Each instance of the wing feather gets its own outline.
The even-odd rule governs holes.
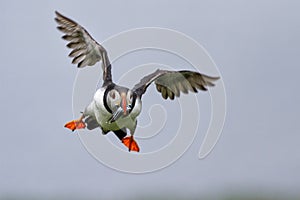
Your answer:
[[[104,84],[111,82],[111,71],[110,62],[106,51],[104,47],[97,43],[87,31],[81,26],[76,22],[64,16],[57,11],[55,12],[56,16],[55,20],[58,24],[57,29],[66,34],[61,37],[68,42],[67,47],[72,49],[68,57],[73,57],[72,63],[77,65],[78,68],[82,68],[88,66],[93,66],[98,62],[102,60],[102,64]]]
[[[149,85],[153,82],[156,84],[156,88],[158,92],[160,92],[163,98],[166,99],[170,98],[172,101],[175,97],[179,97],[181,92],[186,94],[190,91],[191,92],[197,92],[200,90],[206,91],[207,87],[214,86],[213,82],[219,79],[219,77],[213,77],[209,76],[196,72],[184,70],[185,71],[174,71],[162,70],[158,70],[153,73],[146,76],[137,84],[134,86],[133,90],[137,95],[141,97],[146,91]]]

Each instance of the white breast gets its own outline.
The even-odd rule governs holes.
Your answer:
[[[86,108],[84,112],[84,115],[89,116],[87,115],[95,117],[99,124],[101,124],[100,121],[106,118],[108,119],[111,117],[111,113],[109,113],[106,109],[104,105],[103,99],[106,88],[100,88],[95,92],[93,100]]]
[[[119,129],[124,127],[127,128],[133,133],[136,127],[137,120],[137,116],[140,114],[142,106],[141,101],[140,99],[137,99],[134,107],[132,111],[129,115],[123,118],[124,117],[122,117],[115,122],[111,123],[108,123],[108,119],[110,119],[111,115],[110,116],[110,117],[105,120],[101,120],[101,125],[104,129],[109,130],[119,130]]]
[[[95,117],[100,126],[106,130],[117,130],[123,127],[125,127],[132,130],[135,128],[136,120],[137,116],[140,114],[142,106],[141,100],[138,97],[136,100],[135,105],[129,116],[120,119],[113,123],[108,123],[109,119],[111,118],[112,114],[107,111],[104,105],[104,95],[106,88],[99,88],[94,95],[94,98],[90,105],[86,107],[85,112],[84,110],[84,115],[89,116],[87,115]]]

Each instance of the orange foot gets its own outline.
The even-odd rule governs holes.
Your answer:
[[[127,147],[128,147],[129,152],[130,151],[134,151],[139,152],[139,147],[135,140],[134,141],[133,136],[128,136],[130,137],[126,137],[122,139],[122,143]]]
[[[84,129],[86,126],[84,122],[83,123],[82,119],[78,119],[80,120],[74,120],[69,122],[64,125],[64,127],[65,127],[73,131],[77,129]]]

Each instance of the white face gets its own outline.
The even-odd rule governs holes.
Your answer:
[[[108,106],[113,112],[120,106],[121,102],[121,97],[119,93],[119,92],[114,89],[110,91],[109,92],[107,96],[106,103],[107,101]]]
[[[133,98],[133,92],[130,90],[128,90],[126,98],[127,100],[127,104],[128,106],[132,106]],[[131,108],[132,110],[132,107]]]
[[[123,107],[125,106],[126,108],[127,110],[132,109],[133,97],[133,92],[130,90],[127,91],[127,93],[122,93],[120,94],[117,90],[113,89],[107,94],[107,98],[106,100],[107,104],[112,111],[114,112],[120,107],[122,107],[124,109]],[[122,100],[125,100],[125,102],[124,101]],[[125,103],[125,105],[123,104]]]

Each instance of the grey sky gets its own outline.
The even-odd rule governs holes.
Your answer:
[[[299,194],[300,185],[299,120],[300,106],[299,84],[300,20],[300,1],[230,1],[192,1],[188,3],[181,1],[132,1],[121,4],[117,1],[1,1],[1,70],[1,101],[0,108],[2,121],[0,147],[0,195],[11,194],[54,194],[112,197],[133,196],[137,193],[144,193],[177,191],[183,194],[217,194],[240,191],[276,192],[290,194]],[[133,175],[116,172],[100,164],[87,153],[76,135],[63,128],[64,123],[72,119],[72,89],[77,70],[67,57],[68,52],[53,19],[55,9],[83,25],[97,41],[101,42],[112,35],[131,28],[154,26],[174,29],[189,35],[206,48],[218,66],[226,86],[228,111],[225,125],[222,136],[212,153],[205,160],[198,160],[197,155],[203,136],[201,130],[205,130],[206,125],[201,123],[199,134],[191,147],[183,157],[170,167],[154,173],[139,175]],[[132,67],[145,62],[160,62],[171,65],[178,69],[191,68],[172,56],[144,51],[121,59],[114,64],[113,73],[115,80]],[[149,106],[152,100],[159,102],[160,98],[153,88],[144,104]],[[209,103],[208,95],[203,93],[198,95],[204,106]],[[147,106],[141,116],[141,123],[147,123]],[[149,140],[142,145],[156,145]]]

